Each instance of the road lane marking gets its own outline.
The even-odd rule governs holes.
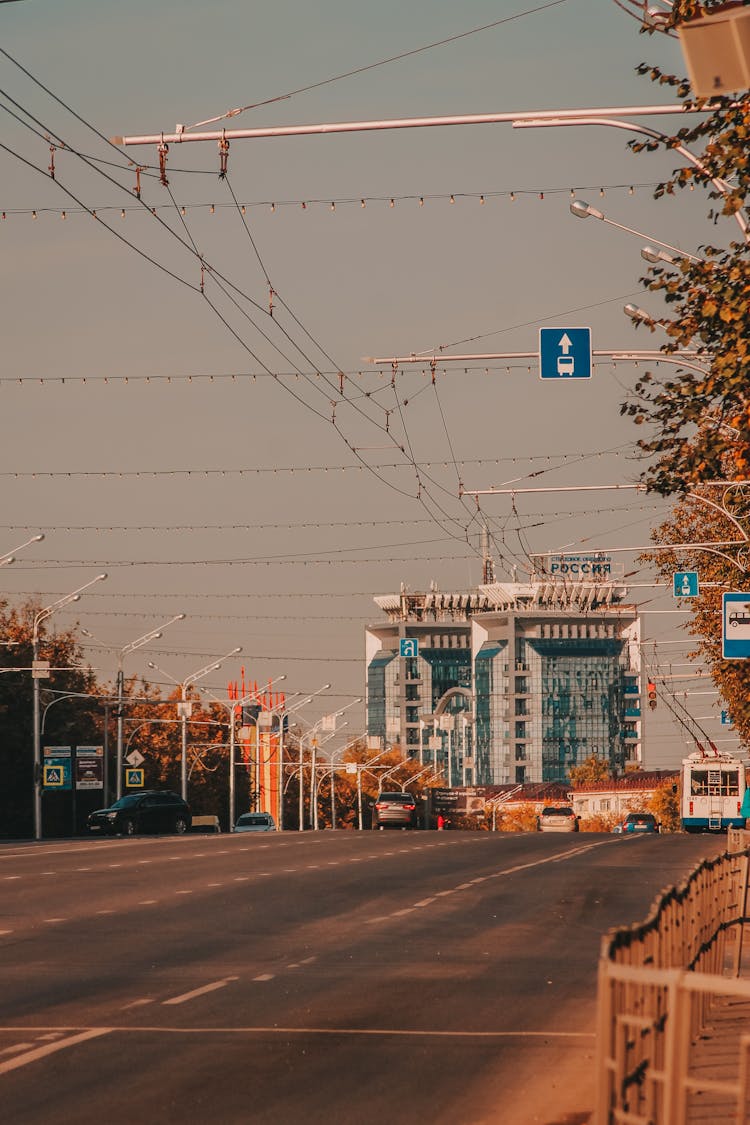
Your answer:
[[[127,1010],[146,1005],[153,1003],[153,998],[142,998],[130,1002],[122,1006],[122,1010]]]
[[[159,1033],[178,1036],[199,1035],[204,1037],[214,1035],[238,1035],[257,1034],[278,1036],[303,1035],[415,1038],[496,1039],[542,1039],[595,1041],[596,1033],[571,1030],[484,1030],[335,1027],[296,1027],[255,1025],[245,1026],[173,1027],[142,1025],[123,1025],[91,1029],[68,1039],[59,1040],[41,1049],[44,1053],[69,1046],[89,1038],[116,1033],[130,1034]],[[28,1032],[28,1028],[0,1027],[0,1031]],[[12,1070],[17,1058],[1,1065]],[[73,1029],[65,1028],[62,1034]]]
[[[257,982],[265,982],[274,979],[274,974],[267,974],[261,974],[256,976],[252,979]]]
[[[102,909],[95,912],[99,915],[109,915],[114,914],[114,910],[110,909]]]
[[[428,897],[414,904],[415,907],[423,907],[428,905],[435,901],[435,897]]]
[[[176,1005],[184,1003],[198,997],[225,987],[229,983],[238,979],[235,975],[211,983],[191,991],[169,999],[162,1002],[163,1005]]]
[[[299,963],[302,965],[313,963],[317,959],[317,955],[313,955],[303,959]]]
[[[209,887],[221,887],[223,884],[220,882],[212,882],[206,885]]]
[[[67,919],[63,917],[54,917],[50,918],[43,919],[44,922],[49,924],[65,922]]]
[[[82,1042],[109,1034],[111,1028],[94,1028],[69,1037],[33,1049],[6,1061],[0,1062],[0,1075],[4,1074],[38,1060],[53,1053]]]
[[[142,900],[137,904],[142,905],[150,905],[157,904],[159,900],[151,899],[149,900]]]
[[[4,876],[4,879],[8,881],[21,879],[21,875],[10,875],[8,876]]]
[[[0,1054],[11,1054],[28,1049],[33,1048],[34,1044],[33,1042],[27,1042],[23,1043],[19,1043],[5,1048],[0,1051]]]
[[[249,876],[246,875],[242,876],[235,877],[235,881],[245,881],[249,879]]]
[[[12,933],[14,931],[11,929],[2,929],[4,930],[0,930],[0,936],[4,936]]]
[[[190,889],[183,889],[185,890],[180,890],[176,891],[176,894],[181,895],[189,895],[193,893],[194,892]]]

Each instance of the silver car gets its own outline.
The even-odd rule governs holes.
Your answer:
[[[573,808],[569,806],[548,806],[543,808],[537,819],[537,829],[542,832],[579,832],[579,819],[575,814]]]
[[[388,826],[392,826],[404,829],[414,827],[416,822],[416,803],[413,795],[407,792],[382,792],[378,794],[373,808],[372,829],[382,829]]]
[[[234,832],[267,832],[276,830],[275,820],[271,814],[262,812],[249,812],[240,815],[233,829]]]

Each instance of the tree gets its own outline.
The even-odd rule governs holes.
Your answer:
[[[605,759],[600,758],[596,755],[592,755],[579,765],[571,767],[569,773],[571,782],[573,786],[610,779],[612,775],[610,763]]]
[[[745,744],[750,740],[750,666],[747,661],[726,660],[722,659],[722,590],[730,590],[744,583],[741,574],[747,563],[747,549],[741,546],[709,547],[648,552],[642,557],[655,565],[658,576],[671,586],[674,571],[696,570],[700,579],[700,596],[695,599],[683,599],[683,606],[690,609],[691,617],[685,628],[696,640],[695,648],[689,655],[703,660],[710,670],[714,682],[730,712],[736,732]],[[657,544],[701,543],[705,544],[741,541],[750,515],[750,499],[742,487],[725,488],[723,495],[714,488],[697,487],[676,505],[672,513],[651,535]],[[656,649],[652,672],[656,677],[667,670]]]
[[[648,803],[648,810],[653,812],[659,822],[663,832],[676,832],[680,830],[681,825],[679,792],[676,782],[668,781],[656,790]]]
[[[4,779],[0,791],[0,835],[16,838],[31,837],[33,833],[33,695],[31,674],[33,629],[35,618],[43,606],[33,599],[11,610],[6,600],[0,600],[0,737],[0,775]],[[98,686],[92,669],[83,665],[83,654],[73,629],[48,631],[43,621],[39,633],[39,656],[50,661],[51,677],[40,682],[41,715],[44,725],[42,744],[71,746],[100,742],[101,716]],[[69,834],[73,823],[70,792],[45,794],[43,809],[45,834]]]
[[[665,354],[689,347],[701,353],[695,367],[677,368],[673,378],[646,372],[621,409],[639,424],[651,424],[654,433],[637,444],[651,460],[642,477],[649,487],[665,495],[682,492],[704,480],[747,477],[750,467],[750,264],[747,241],[733,239],[725,248],[706,244],[701,247],[701,260],[678,259],[674,265],[654,265],[642,282],[647,289],[662,293],[671,314],[648,322],[652,332],[658,324],[668,333]],[[734,96],[711,98],[712,111],[663,141],[632,142],[635,151],[686,146],[703,145],[696,155],[699,167],[687,160],[656,190],[657,199],[673,195],[678,188],[704,187],[711,203],[707,217],[714,222],[745,210],[750,188],[750,92]],[[638,70],[661,85],[669,85],[686,105],[706,105],[706,99],[694,99],[686,79],[664,73],[659,67],[643,64]],[[670,18],[670,27],[722,6],[717,1],[699,5],[693,0],[674,0]]]

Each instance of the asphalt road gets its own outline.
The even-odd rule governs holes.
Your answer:
[[[723,850],[723,838],[413,832],[388,831],[65,841],[0,845],[0,1101],[3,1125],[243,1123],[298,1125],[418,1121],[459,1125],[517,1125],[585,1121],[593,1099],[595,972],[601,934],[612,926],[641,919],[658,891],[681,878],[702,856]]]

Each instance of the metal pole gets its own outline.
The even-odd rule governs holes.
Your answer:
[[[109,711],[109,701],[105,701],[104,707],[103,756],[104,754],[103,770],[103,787],[104,805],[108,808],[110,801],[109,792],[110,780],[109,771],[110,767],[109,758],[109,733],[108,729]]]
[[[229,832],[233,831],[236,818],[235,764],[235,703],[231,703],[229,710],[229,723],[230,727],[229,750]]]
[[[358,828],[361,832],[363,829],[362,804],[361,768],[361,766],[357,765],[357,794],[358,816]]]
[[[312,740],[311,753],[310,808],[309,812],[310,820],[310,827],[317,830],[317,804],[316,781],[316,739]]]
[[[303,765],[304,761],[303,754],[303,736],[300,734],[299,743],[299,775],[298,779],[299,783],[299,799],[298,803],[299,811],[298,831],[304,831],[304,801],[303,778]]]
[[[41,839],[42,831],[42,807],[41,803],[42,789],[41,747],[40,740],[40,688],[39,679],[35,677],[33,681],[33,789],[34,796],[33,801],[34,836],[36,840]],[[38,635],[35,627],[32,645],[32,665],[38,660]]]
[[[278,790],[277,813],[277,829],[283,832],[283,822],[284,810],[283,797],[284,789],[283,785],[284,771],[284,711],[282,710],[278,715],[279,722],[278,761]]]
[[[196,132],[188,132],[183,125],[176,126],[174,134],[163,132],[147,135],[114,136],[110,139],[113,144],[124,146],[146,144],[180,144],[188,142],[252,139],[301,135],[326,135],[334,133],[378,131],[396,129],[523,122],[527,121],[542,122],[549,117],[553,124],[564,123],[571,118],[571,124],[577,124],[577,118],[628,116],[677,115],[688,116],[692,113],[708,113],[716,109],[716,105],[710,104],[687,110],[682,103],[646,106],[608,107],[490,113],[308,124],[288,126]]]
[[[122,663],[120,663],[117,675],[117,695],[118,699],[117,718],[116,774],[116,799],[120,799],[122,795],[123,767],[123,700],[124,678]]]
[[[335,768],[332,764],[331,771],[331,827],[334,831],[336,827],[335,796]]]
[[[186,702],[186,684],[182,682],[181,687],[182,712],[181,714],[181,795],[183,800],[187,800],[187,721],[185,704]]]

